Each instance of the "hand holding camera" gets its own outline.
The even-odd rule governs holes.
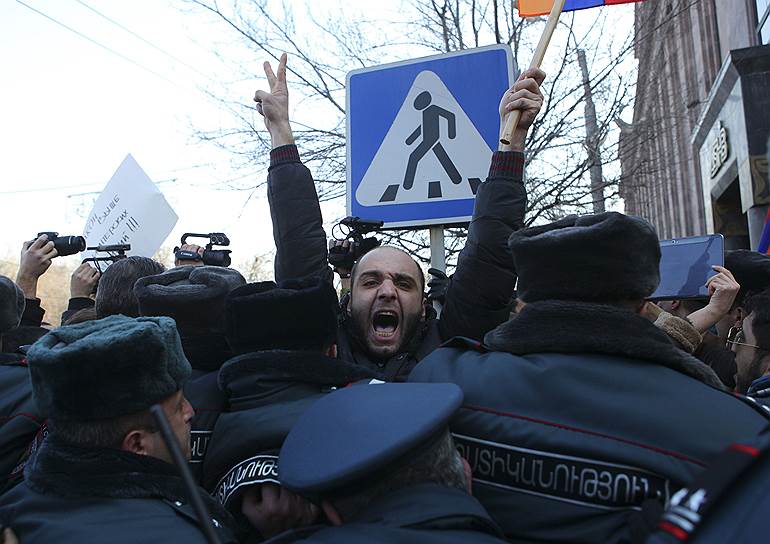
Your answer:
[[[88,264],[84,262],[73,271],[70,282],[70,298],[89,298],[94,291],[100,276],[100,272]]]
[[[205,265],[227,267],[231,265],[230,250],[213,249],[213,246],[229,246],[230,242],[228,237],[223,233],[211,233],[207,234],[185,233],[181,239],[181,247],[174,247],[175,262],[175,266],[192,265]],[[206,238],[210,241],[204,248],[194,244],[187,244],[187,238]]]
[[[364,238],[365,234],[376,231],[382,227],[383,222],[363,220],[357,217],[345,217],[332,230],[333,239],[329,244],[328,262],[340,276],[343,279],[347,279],[355,263],[367,252],[379,246],[381,242],[373,237]]]
[[[24,293],[26,298],[32,299],[36,298],[37,283],[39,279],[52,264],[52,259],[58,255],[54,242],[49,240],[48,233],[42,233],[35,240],[24,242],[20,257],[20,263],[16,281],[17,285],[21,288]]]

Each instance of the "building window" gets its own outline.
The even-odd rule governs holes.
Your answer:
[[[756,0],[757,18],[758,23],[757,32],[761,44],[766,44],[770,43],[770,0]]]

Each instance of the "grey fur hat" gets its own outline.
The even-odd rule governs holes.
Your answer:
[[[13,281],[4,276],[0,276],[0,334],[14,328],[18,327],[25,308],[25,298],[23,293]]]
[[[34,399],[43,416],[55,419],[83,421],[109,419],[141,411],[177,392],[190,376],[191,368],[182,350],[180,339],[173,320],[165,317],[133,318],[116,315],[97,320],[59,328],[50,332],[33,344],[27,355]]]
[[[660,281],[659,265],[661,256],[659,241],[654,228],[644,219],[615,212],[608,212],[594,215],[569,216],[548,225],[533,227],[514,232],[508,240],[519,279],[517,296],[526,303],[541,300],[574,300],[590,302],[607,302],[625,300],[644,299],[655,291]]]
[[[141,316],[166,316],[174,318],[180,333],[183,337],[196,334],[225,333],[225,298],[230,291],[246,283],[242,275],[234,269],[214,266],[197,266],[189,265],[174,268],[161,274],[141,278],[134,284],[134,292],[139,304],[139,308]]]

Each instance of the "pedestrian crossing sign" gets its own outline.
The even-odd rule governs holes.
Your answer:
[[[497,148],[500,126],[498,107],[503,93],[513,84],[514,64],[510,48],[504,45],[495,45],[350,71],[347,77],[347,214],[369,220],[382,220],[386,227],[398,228],[463,223],[471,219],[476,191],[487,175],[493,150]]]

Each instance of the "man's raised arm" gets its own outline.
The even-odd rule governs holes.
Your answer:
[[[279,282],[286,279],[320,275],[331,282],[333,278],[332,272],[327,263],[327,245],[318,197],[310,171],[301,163],[289,121],[288,104],[288,89],[286,81],[286,70],[287,54],[281,56],[277,72],[274,73],[269,62],[263,64],[270,88],[269,92],[258,90],[254,97],[258,110],[263,117],[272,142],[268,175],[268,198],[273,226],[273,234],[276,246],[275,267],[275,281]]]
[[[473,217],[469,227],[466,243],[458,259],[457,268],[447,292],[445,304],[440,321],[440,330],[443,340],[459,335],[481,340],[487,332],[508,319],[510,311],[510,300],[514,292],[516,273],[507,241],[512,232],[523,227],[527,198],[523,178],[525,158],[523,151],[527,133],[544,102],[540,88],[546,74],[538,69],[529,69],[522,73],[515,85],[504,94],[500,103],[501,131],[506,117],[513,110],[522,110],[522,117],[509,145],[501,145],[493,155],[488,178],[479,187],[475,200]]]

